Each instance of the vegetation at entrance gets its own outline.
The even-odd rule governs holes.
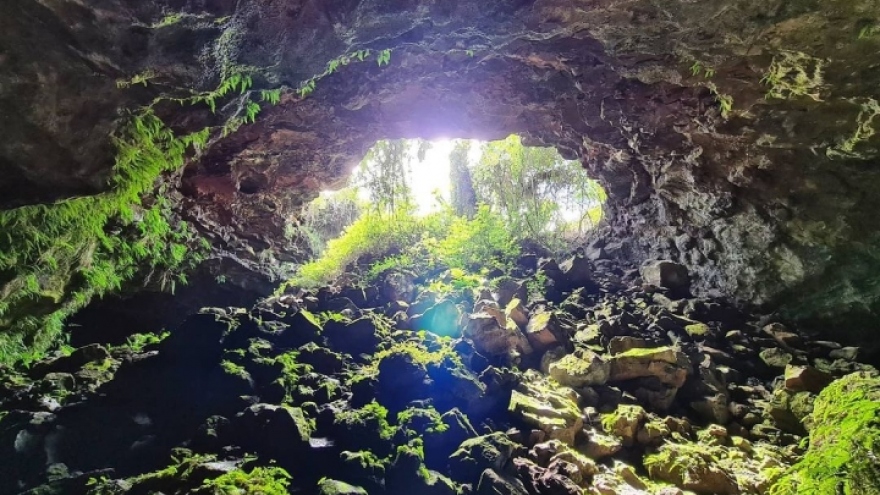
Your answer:
[[[599,222],[605,194],[600,185],[586,176],[579,162],[563,160],[553,148],[533,148],[524,146],[518,136],[512,136],[507,139],[482,145],[482,156],[476,161],[469,156],[472,143],[460,141],[453,144],[449,157],[449,202],[440,191],[434,193],[438,208],[424,216],[419,214],[411,183],[419,171],[414,171],[412,162],[423,160],[430,144],[425,142],[383,141],[370,150],[353,179],[354,185],[338,194],[323,197],[305,209],[303,217],[304,236],[318,258],[303,266],[289,285],[307,287],[329,282],[344,274],[355,280],[368,281],[393,268],[440,270],[453,269],[465,273],[478,273],[504,267],[501,261],[511,259],[517,243],[526,239],[540,243],[555,251],[562,251]],[[343,230],[342,220],[361,215]]]

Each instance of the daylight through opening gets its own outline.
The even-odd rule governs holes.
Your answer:
[[[348,277],[367,279],[396,266],[419,266],[452,270],[464,284],[463,277],[484,275],[492,270],[522,242],[538,244],[551,253],[563,253],[582,243],[586,234],[600,222],[606,195],[599,183],[587,176],[579,161],[564,159],[554,147],[526,147],[519,136],[512,135],[505,139],[488,142],[463,139],[421,140],[417,139],[383,140],[375,143],[341,189],[323,192],[302,211],[299,228],[305,249],[312,254],[312,261],[301,267],[291,285],[309,287],[331,282],[344,273]]]

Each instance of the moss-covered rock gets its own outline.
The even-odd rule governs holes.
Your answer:
[[[510,458],[523,447],[510,439],[504,432],[498,432],[470,439],[462,443],[459,447],[449,458],[450,474],[455,479],[467,483],[475,482],[484,470],[491,469],[501,472]]]
[[[671,347],[659,347],[657,348],[634,348],[622,353],[613,356],[610,361],[611,369],[609,381],[615,382],[647,377],[656,377],[661,383],[677,389],[683,385],[690,371],[688,357],[681,352]]]
[[[579,348],[574,353],[565,355],[561,359],[549,364],[549,375],[562,385],[576,388],[591,385],[603,385],[608,379],[610,371],[610,365],[600,356],[594,352],[587,349]]]
[[[880,493],[880,403],[880,377],[867,373],[854,373],[834,382],[822,391],[815,401],[813,411],[809,419],[810,441],[809,448],[804,458],[775,483],[771,491],[772,495],[794,495],[821,494],[875,495]]]
[[[604,431],[609,434],[615,435],[623,440],[624,445],[632,445],[642,425],[646,418],[646,412],[642,407],[634,405],[619,405],[614,412],[603,415],[601,419],[601,424]]]
[[[575,437],[583,427],[582,415],[577,403],[578,397],[575,391],[567,387],[559,386],[530,370],[524,379],[512,393],[509,406],[509,410],[520,417],[523,421],[544,431],[550,438],[559,439],[570,445],[574,444]]]
[[[364,488],[356,486],[340,481],[329,479],[321,479],[317,485],[318,495],[367,495],[368,493]]]

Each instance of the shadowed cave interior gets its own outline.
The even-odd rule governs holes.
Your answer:
[[[880,494],[880,379],[878,373],[878,151],[880,12],[875,1],[660,1],[194,0],[21,2],[0,5],[0,319],[0,493],[55,494],[610,494]],[[363,211],[319,251],[307,242],[306,207],[323,191],[341,188],[377,141],[467,139],[495,142],[517,134],[527,148],[505,148],[508,172],[537,162],[511,158],[533,147],[551,147],[565,160],[576,160],[607,195],[599,225],[561,249],[526,234],[520,209],[506,208],[479,158],[467,163],[473,195],[487,206],[449,198],[445,212],[422,218],[371,198],[358,206]],[[563,161],[553,158],[541,177],[554,177]]]

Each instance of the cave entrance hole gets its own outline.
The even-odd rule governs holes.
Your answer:
[[[516,134],[493,142],[461,139],[440,139],[431,141],[419,139],[380,140],[373,145],[349,177],[335,190],[322,192],[317,199],[303,207],[298,231],[313,259],[301,268],[297,280],[299,286],[326,283],[355,269],[368,278],[387,268],[412,265],[416,268],[440,266],[452,270],[452,285],[466,285],[476,281],[469,278],[499,267],[494,257],[513,256],[516,246],[524,242],[536,243],[553,253],[560,254],[581,245],[586,235],[600,223],[606,196],[604,189],[587,175],[580,162],[563,158],[554,147],[527,147]]]

